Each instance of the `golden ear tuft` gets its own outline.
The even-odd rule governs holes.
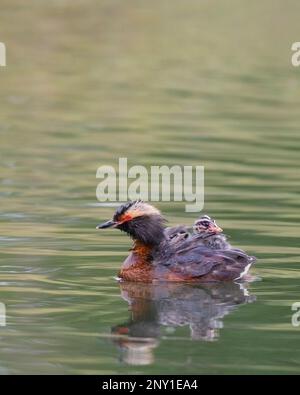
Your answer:
[[[159,215],[161,214],[159,210],[151,205],[142,201],[143,200],[139,200],[135,202],[135,203],[131,208],[130,206],[129,212],[131,212],[133,216],[152,215]]]

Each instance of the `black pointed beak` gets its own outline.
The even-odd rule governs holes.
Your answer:
[[[105,222],[96,226],[96,229],[103,229],[111,227],[115,227],[117,224],[118,223],[112,220],[109,220]]]

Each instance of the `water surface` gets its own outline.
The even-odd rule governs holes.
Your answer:
[[[0,38],[7,46],[7,67],[0,70],[0,173],[0,301],[6,309],[6,326],[0,326],[0,373],[92,374],[217,373],[300,373],[299,327],[291,326],[291,304],[300,300],[299,216],[300,114],[300,70],[291,66],[291,44],[299,39],[299,2],[291,1],[185,1],[88,0],[40,1],[2,0],[0,20]],[[215,216],[234,244],[259,258],[253,273],[261,279],[243,287],[234,284],[214,287],[188,286],[120,286],[114,278],[130,246],[130,240],[118,231],[97,232],[94,226],[112,215],[113,208],[96,206],[96,169],[103,164],[117,165],[118,157],[127,157],[130,165],[205,165],[205,212]],[[172,224],[194,222],[194,215],[184,212],[184,203],[159,203],[159,207]]]

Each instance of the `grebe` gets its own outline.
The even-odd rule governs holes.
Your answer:
[[[112,219],[97,226],[97,230],[112,227],[125,232],[133,238],[133,246],[129,255],[125,260],[119,273],[120,280],[139,282],[173,281],[178,282],[208,282],[233,281],[244,278],[256,258],[248,256],[243,250],[227,249],[213,250],[199,243],[199,235],[192,235],[179,243],[171,243],[165,233],[164,219],[159,210],[147,203],[137,200],[121,205],[116,211]]]

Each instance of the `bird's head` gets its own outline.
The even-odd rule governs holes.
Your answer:
[[[215,234],[222,233],[223,229],[218,226],[215,220],[206,215],[202,216],[202,217],[195,221],[193,228],[196,233],[203,234]]]
[[[96,229],[113,228],[117,228],[127,233],[135,240],[139,240],[144,244],[153,246],[159,244],[164,237],[164,223],[165,221],[160,212],[160,211],[151,205],[140,200],[131,201],[121,205],[115,212],[112,219],[97,226]]]

